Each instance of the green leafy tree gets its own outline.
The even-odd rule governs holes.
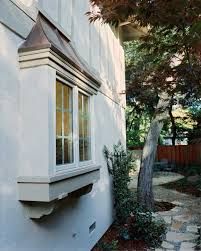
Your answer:
[[[154,109],[152,120],[146,139],[143,150],[140,172],[138,180],[138,202],[150,209],[153,207],[153,196],[152,185],[153,165],[159,137],[164,124],[169,116],[169,112],[176,94],[183,96],[185,100],[195,99],[201,96],[200,85],[201,81],[200,62],[200,56],[201,10],[201,0],[155,0],[151,1],[143,0],[91,0],[91,4],[95,4],[99,7],[99,11],[87,13],[91,22],[100,19],[104,22],[116,25],[122,22],[132,22],[140,26],[147,28],[147,35],[140,40],[135,46],[135,53],[140,54],[139,61],[132,65],[130,69],[130,80],[127,87],[128,99],[131,101],[147,104],[149,100]]]

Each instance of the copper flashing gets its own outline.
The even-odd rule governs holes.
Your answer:
[[[97,73],[96,73],[89,69],[88,65],[83,62],[83,61],[76,52],[72,45],[71,41],[52,23],[41,13],[39,12],[36,23],[33,27],[27,38],[23,44],[22,44],[18,50],[19,53],[37,50],[49,48],[78,70],[85,75],[94,82],[97,86],[101,86],[101,80],[97,77]]]

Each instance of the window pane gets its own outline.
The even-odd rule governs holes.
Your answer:
[[[71,135],[72,131],[72,114],[68,112],[64,112],[63,115],[64,113],[64,135],[67,136]]]
[[[72,141],[68,139],[64,139],[64,163],[72,163],[73,161],[73,148]]]
[[[62,112],[60,111],[56,111],[56,134],[57,136],[61,136],[62,134]]]
[[[89,99],[88,101],[89,98],[87,96],[83,95],[83,106],[84,104],[83,111],[85,115],[87,115],[89,111]]]
[[[79,142],[79,160],[82,161],[84,160],[84,143],[83,139],[80,139]]]
[[[83,123],[83,119],[81,115],[79,117],[79,137],[82,138],[84,137],[84,132]]]
[[[64,86],[64,91],[63,89],[64,95],[64,109],[67,110],[71,111],[72,107],[71,109],[71,102],[72,104],[71,97],[71,88],[67,87],[69,86]]]
[[[58,82],[56,84],[56,105],[57,109],[61,109],[62,107],[62,84]]]
[[[56,142],[56,163],[57,165],[62,164],[62,139],[58,139],[57,137]]]
[[[83,128],[84,126],[84,137],[86,138],[90,136],[89,125],[89,120],[88,119],[84,119],[83,121],[84,123]]]
[[[90,123],[89,104],[89,97],[83,94],[79,93],[79,105],[78,103],[79,109],[79,149],[80,161],[86,161],[91,159],[91,141],[89,140],[90,138]]]
[[[84,156],[85,160],[90,160],[91,158],[91,143],[89,138],[87,138],[89,139],[85,138],[84,143]]]
[[[78,100],[78,105],[79,113],[82,113],[82,97],[84,96],[79,93]]]
[[[73,161],[73,148],[72,135],[73,129],[72,122],[73,124],[72,113],[72,89],[69,87],[57,81],[56,86],[56,134],[57,138],[56,143],[56,163],[57,165],[61,164],[72,163]]]

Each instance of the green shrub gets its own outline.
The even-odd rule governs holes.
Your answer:
[[[150,247],[159,247],[164,239],[167,231],[166,224],[164,220],[162,219],[157,219],[149,212],[144,213],[138,212],[139,213],[135,213],[135,214],[130,225],[130,229],[129,230],[131,237],[131,239],[141,239],[145,241]]]
[[[123,148],[122,144],[118,142],[118,144],[114,146],[113,152],[110,152],[107,147],[104,147],[104,154],[107,164],[108,169],[113,178],[113,185],[114,201],[114,205],[116,212],[116,220],[119,222],[125,222],[127,218],[130,214],[132,211],[133,206],[134,208],[134,200],[132,196],[132,194],[128,187],[128,185],[130,181],[130,177],[129,175],[130,171],[134,169],[132,163],[131,159],[131,155],[127,153],[126,152]]]
[[[120,237],[125,240],[142,240],[150,247],[151,247],[155,248],[160,246],[165,237],[167,229],[165,221],[162,219],[153,217],[151,212],[135,212],[135,214],[129,218],[127,224],[124,224],[119,230]]]
[[[128,187],[130,180],[129,172],[133,169],[131,158],[131,155],[124,150],[120,142],[114,146],[113,152],[111,152],[104,146],[104,155],[107,162],[108,169],[113,178],[114,205],[116,212],[116,221],[118,225],[119,229],[119,235],[122,239],[127,240],[142,240],[146,243],[151,247],[158,247],[164,239],[166,232],[166,226],[165,222],[161,219],[157,219],[153,217],[151,212],[147,212],[141,207],[137,204],[132,193]]]
[[[99,251],[117,251],[118,247],[118,242],[117,240],[113,240],[111,243],[102,241],[102,242],[99,243],[97,247],[101,250]]]

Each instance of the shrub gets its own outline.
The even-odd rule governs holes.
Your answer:
[[[119,236],[125,240],[142,240],[146,242],[148,246],[154,247],[158,247],[164,239],[166,232],[166,225],[164,220],[153,217],[151,212],[147,212],[144,208],[140,207],[135,201],[132,192],[129,190],[128,185],[131,179],[129,174],[133,167],[131,159],[131,155],[124,150],[120,142],[114,146],[113,152],[110,152],[107,147],[104,147],[104,155],[107,162],[108,169],[113,178],[114,205],[116,212],[116,220],[119,227]]]
[[[99,243],[98,246],[97,246],[100,251],[117,251],[118,247],[118,242],[117,240],[113,240],[111,243],[102,241],[102,242]]]
[[[164,220],[160,218],[156,219],[158,218],[153,217],[151,212],[141,213],[143,212],[136,212],[131,222],[129,232],[131,236],[131,239],[141,239],[145,241],[150,247],[157,247],[161,244],[165,237],[167,228],[166,229],[166,224]]]
[[[151,247],[155,248],[160,246],[165,237],[166,233],[167,230],[165,221],[161,218],[157,218],[153,217],[151,212],[143,212],[145,213],[138,211],[140,212],[137,212],[129,218],[127,224],[125,224],[119,229],[120,237],[125,240],[142,240],[150,247]]]
[[[104,154],[107,164],[108,169],[113,178],[113,185],[114,201],[114,205],[116,212],[116,220],[119,222],[125,222],[127,218],[130,214],[132,211],[133,206],[134,208],[134,200],[132,196],[132,194],[128,187],[128,185],[130,181],[130,177],[129,175],[130,171],[134,169],[132,163],[131,159],[131,155],[126,153],[121,143],[118,143],[118,144],[114,146],[113,152],[110,152],[107,147],[104,147]]]

